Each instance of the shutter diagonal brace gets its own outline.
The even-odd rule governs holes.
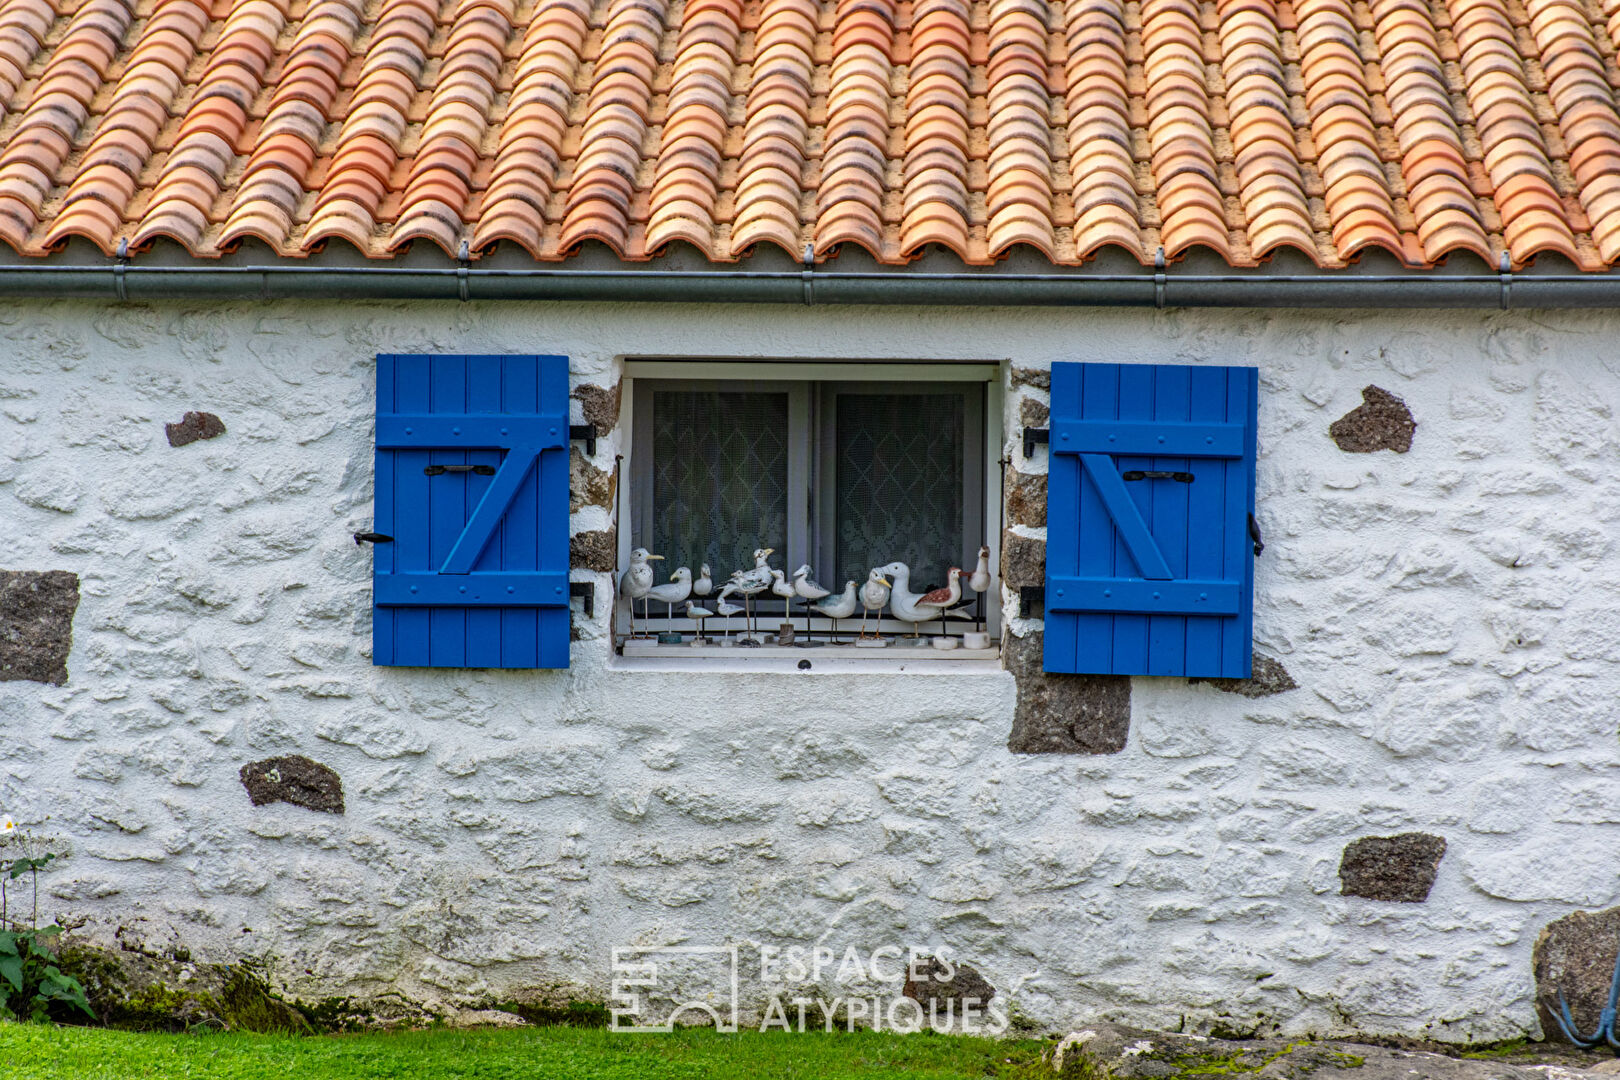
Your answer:
[[[1170,580],[1172,574],[1116,467],[1112,458],[1106,454],[1084,453],[1079,455],[1086,474],[1090,477],[1117,529],[1119,535],[1144,578],[1150,580]]]
[[[531,446],[520,446],[509,449],[495,475],[451,550],[439,572],[443,574],[467,575],[489,543],[518,490],[537,460],[541,448]]]

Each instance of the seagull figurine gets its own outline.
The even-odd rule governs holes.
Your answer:
[[[991,577],[989,564],[990,548],[986,545],[980,545],[977,564],[968,580],[968,585],[975,593],[979,594],[979,622],[982,627],[984,621],[983,594],[987,592],[991,583]]]
[[[773,582],[770,588],[773,595],[784,599],[784,618],[791,618],[791,603],[798,595],[793,583],[787,580],[782,570],[771,569]]]
[[[675,604],[685,602],[691,594],[691,570],[683,566],[676,570],[668,583],[656,586],[648,591],[646,598],[650,601],[664,602],[667,606],[667,618],[672,619],[672,609]]]
[[[869,571],[868,581],[861,585],[858,595],[863,609],[863,619],[860,637],[866,639],[866,622],[872,611],[878,612],[879,628],[875,637],[881,641],[881,611],[889,602],[891,591],[890,583],[877,568]]]
[[[651,554],[644,548],[636,548],[631,552],[629,565],[621,576],[620,585],[621,594],[630,601],[631,623],[631,637],[635,638],[635,602],[646,597],[654,582],[654,571],[649,562],[655,560],[661,560],[663,556]]]
[[[720,591],[720,598],[735,594],[744,596],[745,618],[748,624],[748,633],[743,641],[755,645],[759,644],[751,608],[751,598],[772,585],[772,569],[768,564],[768,559],[775,549],[756,549],[754,553],[755,565],[753,569],[734,571],[729,582]]]
[[[709,564],[702,563],[698,578],[693,582],[692,591],[693,595],[700,597],[706,597],[710,595],[713,589],[713,583]]]
[[[960,601],[962,595],[961,580],[962,572],[960,568],[951,567],[947,573],[948,582],[947,586],[933,590],[916,599],[915,606],[919,612],[932,608],[941,622],[942,634],[950,636],[945,621],[948,609]]]
[[[699,606],[689,599],[685,604],[687,617],[698,624],[698,633],[692,642],[694,646],[705,643],[704,626],[703,620],[713,616],[714,612],[706,608]]]
[[[832,591],[821,586],[810,578],[811,567],[806,563],[794,572],[792,584],[796,595],[806,601],[806,643],[808,644],[811,631],[810,620],[810,603],[825,599]]]
[[[715,604],[714,611],[725,620],[724,629],[724,638],[729,643],[729,624],[732,616],[745,611],[744,607],[732,604],[722,598]]]
[[[838,644],[838,630],[840,621],[851,616],[857,605],[857,582],[847,581],[843,592],[832,599],[815,604],[813,610],[834,621],[833,643]]]
[[[921,623],[944,618],[946,614],[964,617],[957,613],[945,613],[939,605],[921,603],[925,595],[912,593],[909,588],[909,568],[906,563],[895,561],[879,569],[893,581],[889,606],[896,619],[913,624],[913,637],[918,637],[918,629]],[[956,597],[960,599],[960,570],[955,581]],[[943,590],[945,595],[950,596],[950,586]]]

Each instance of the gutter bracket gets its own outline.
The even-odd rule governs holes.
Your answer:
[[[586,445],[587,456],[594,456],[596,452],[598,433],[594,423],[589,423],[582,425],[569,425],[569,440],[583,440]]]
[[[459,300],[464,303],[469,301],[469,274],[470,246],[467,240],[463,238],[458,251],[458,265],[457,274]]]
[[[1026,426],[1023,430],[1022,442],[1023,455],[1026,460],[1034,456],[1034,443],[1050,444],[1050,430],[1046,428],[1039,428]]]
[[[1162,245],[1157,248],[1155,255],[1155,272],[1154,276],[1155,308],[1162,310],[1166,305],[1167,277],[1165,272],[1166,262],[1165,250]]]
[[[569,582],[569,598],[581,597],[583,614],[589,619],[594,619],[595,596],[596,592],[594,582]]]
[[[127,238],[120,238],[116,252],[116,261],[113,268],[115,294],[119,302],[127,302],[127,289],[125,276],[129,261],[129,247]]]
[[[803,269],[801,273],[803,292],[803,303],[808,306],[813,306],[815,302],[813,278],[814,266],[814,249],[812,243],[806,243],[802,258]]]
[[[1505,246],[1500,256],[1499,267],[1499,279],[1501,288],[1500,303],[1500,309],[1506,311],[1510,309],[1512,280],[1511,257]]]

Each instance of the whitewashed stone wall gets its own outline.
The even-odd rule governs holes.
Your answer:
[[[604,994],[610,947],[630,942],[945,946],[983,971],[1023,1014],[1054,1028],[1101,1016],[1147,1025],[1506,1037],[1535,1028],[1529,949],[1549,919],[1620,897],[1619,564],[1613,533],[1620,513],[1617,318],[1596,313],[1316,313],[304,304],[174,307],[7,303],[0,318],[0,569],[75,571],[83,580],[67,686],[0,682],[0,809],[72,848],[49,880],[48,911],[91,920],[81,933],[184,944],[198,957],[270,956],[276,983],[293,995],[464,1001],[557,982]],[[613,385],[619,356],[977,358],[1037,369],[1057,359],[1256,364],[1263,372],[1256,647],[1284,662],[1301,689],[1257,701],[1176,680],[1135,679],[1129,746],[1113,756],[1013,756],[1006,751],[1015,687],[1007,673],[914,676],[631,673],[609,666],[605,614],[582,628],[570,672],[423,671],[369,666],[369,553],[348,538],[370,524],[372,357],[380,352],[567,352],[577,381]],[[1414,830],[1443,835],[1450,846],[1427,904],[1389,904],[1338,896],[1337,859],[1353,838]],[[349,809],[341,818],[281,804],[252,808],[236,774],[243,762],[287,752],[315,757],[342,775]],[[1406,399],[1419,425],[1410,454],[1345,455],[1326,432],[1372,382]],[[171,450],[161,427],[191,408],[220,414],[226,436]],[[607,510],[586,508],[575,531],[609,527]],[[1019,416],[1021,388],[1005,401],[1010,448]],[[623,433],[602,442],[596,461],[610,466]]]

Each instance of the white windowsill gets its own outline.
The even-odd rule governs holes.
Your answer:
[[[625,671],[686,671],[799,674],[833,673],[854,674],[985,674],[1002,672],[998,648],[941,651],[927,644],[921,646],[903,645],[897,640],[885,648],[864,648],[845,643],[815,647],[783,646],[769,644],[755,647],[679,644],[664,644],[640,639],[623,641],[610,666]]]

